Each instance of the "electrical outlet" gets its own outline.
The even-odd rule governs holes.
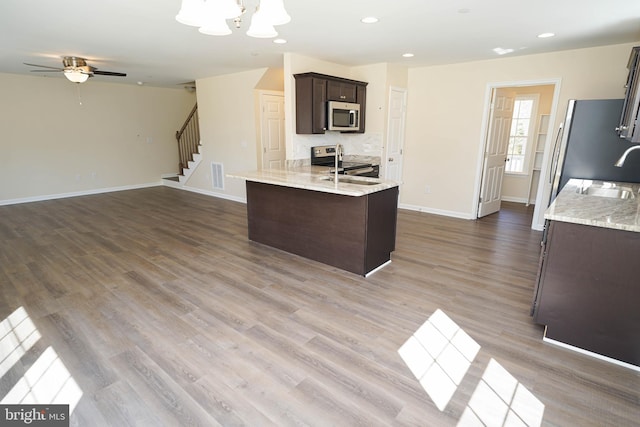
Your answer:
[[[430,185],[426,185],[425,188],[425,194],[429,194],[431,193],[431,189]]]

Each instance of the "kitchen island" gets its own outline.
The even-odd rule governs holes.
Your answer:
[[[370,274],[388,263],[395,248],[398,190],[397,182],[370,178],[339,175],[338,183],[334,182],[334,175],[329,173],[330,168],[319,166],[304,166],[286,169],[276,169],[230,174],[226,176],[246,180],[248,227],[249,239],[264,244],[364,276]]]
[[[640,260],[640,184],[571,179],[565,186],[545,213],[548,224],[542,250],[537,288],[532,311],[535,322],[545,325],[545,340],[565,345],[640,371],[640,287],[637,264]]]

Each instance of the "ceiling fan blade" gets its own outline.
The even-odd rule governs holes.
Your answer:
[[[30,70],[30,72],[60,72],[64,70],[62,69],[53,69],[49,70]]]
[[[99,75],[116,76],[120,76],[124,77],[128,75],[126,73],[112,72],[108,71],[104,71],[96,70],[94,68],[93,73],[95,75]]]
[[[63,69],[59,67],[54,67],[42,65],[27,63],[23,63],[24,65],[37,67],[46,68],[57,71],[62,71]],[[43,71],[41,70],[31,70],[34,71]]]

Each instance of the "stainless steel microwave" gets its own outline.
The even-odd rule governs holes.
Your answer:
[[[328,130],[347,131],[355,131],[359,130],[360,122],[360,106],[359,104],[336,101],[328,101],[328,108],[327,116],[328,120]]]

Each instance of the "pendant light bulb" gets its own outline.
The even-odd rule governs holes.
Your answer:
[[[282,25],[287,23],[291,21],[291,18],[288,14],[285,9],[283,0],[261,0],[260,3],[259,10],[263,15],[267,21],[271,23],[271,25]]]
[[[204,11],[204,6],[205,4],[203,0],[182,0],[181,7],[178,13],[175,18],[179,23],[190,26],[194,26],[198,27],[202,25],[202,19]]]
[[[250,27],[247,32],[247,35],[257,38],[269,38],[276,37],[278,34],[274,27],[263,14],[260,9],[253,14]]]

